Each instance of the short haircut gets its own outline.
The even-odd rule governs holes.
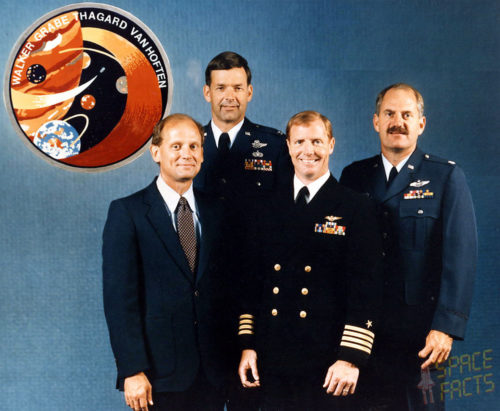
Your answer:
[[[287,124],[286,131],[286,138],[289,139],[290,137],[290,131],[293,126],[303,125],[307,125],[317,120],[321,120],[325,127],[327,134],[330,139],[333,138],[332,125],[330,121],[327,117],[316,111],[304,111],[298,113],[291,117]]]
[[[250,85],[251,83],[252,75],[246,59],[238,54],[230,51],[226,51],[221,53],[216,56],[209,62],[205,71],[205,79],[206,85],[210,86],[211,82],[211,72],[215,70],[228,70],[234,68],[242,68],[245,70],[247,78],[247,84]]]
[[[375,111],[378,116],[380,113],[380,108],[384,97],[387,92],[392,89],[402,89],[409,90],[413,92],[416,98],[419,115],[420,117],[424,117],[424,101],[422,96],[419,91],[410,85],[405,83],[396,83],[389,86],[384,89],[377,95],[376,102]]]
[[[152,136],[152,144],[157,146],[161,145],[163,139],[161,134],[164,128],[168,126],[172,126],[180,122],[186,121],[190,121],[195,125],[199,132],[201,137],[201,142],[203,145],[204,139],[204,130],[201,124],[194,119],[188,115],[179,113],[169,115],[161,120],[154,126]]]

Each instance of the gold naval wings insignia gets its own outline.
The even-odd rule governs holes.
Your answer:
[[[326,216],[325,219],[331,222],[332,222],[342,219],[342,217],[332,216]]]

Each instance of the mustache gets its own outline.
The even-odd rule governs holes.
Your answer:
[[[391,133],[398,134],[403,134],[407,135],[408,133],[407,129],[404,127],[396,126],[394,126],[387,129],[387,133],[393,134]]]

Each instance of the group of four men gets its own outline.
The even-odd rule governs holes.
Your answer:
[[[153,131],[151,154],[160,169],[159,176],[145,189],[111,203],[103,235],[103,280],[105,313],[118,372],[117,388],[124,390],[126,403],[134,410],[243,410],[412,409],[443,408],[431,368],[447,359],[454,339],[463,339],[470,306],[477,250],[474,210],[463,172],[455,164],[420,151],[416,141],[425,128],[424,103],[419,92],[407,84],[395,84],[383,90],[377,98],[373,124],[381,139],[381,154],[345,167],[339,182],[329,173],[329,158],[335,146],[331,122],[319,112],[305,111],[291,117],[285,133],[252,123],[245,117],[246,107],[252,97],[251,72],[245,59],[234,52],[223,52],[208,63],[203,96],[211,104],[212,120],[204,129],[188,115],[173,114],[160,121]]]

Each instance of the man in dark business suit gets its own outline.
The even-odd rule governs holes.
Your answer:
[[[417,90],[406,84],[394,84],[383,90],[377,97],[373,124],[380,137],[382,154],[352,164],[343,170],[340,182],[357,191],[368,194],[378,205],[378,213],[383,239],[385,259],[385,280],[384,305],[381,328],[374,349],[371,379],[365,385],[368,404],[394,410],[444,409],[444,404],[440,398],[440,385],[433,365],[444,361],[448,358],[454,339],[463,340],[471,303],[477,251],[475,217],[470,194],[463,171],[452,161],[448,161],[426,153],[417,148],[417,139],[424,130],[426,122],[423,98]]]
[[[291,176],[291,165],[283,133],[272,128],[253,123],[245,117],[247,105],[252,99],[253,94],[252,75],[246,59],[234,52],[226,51],[213,58],[207,66],[205,73],[205,84],[203,92],[206,101],[210,103],[212,117],[210,123],[204,127],[206,135],[204,145],[205,161],[195,181],[195,187],[201,190],[214,193],[223,198],[233,201],[245,197],[258,197],[268,194]]]
[[[198,172],[203,160],[203,131],[200,125],[187,115],[174,114],[160,121],[154,130],[150,154],[160,167],[159,176],[151,185],[136,193],[111,203],[103,235],[103,272],[104,306],[112,347],[118,370],[118,387],[124,390],[126,403],[134,410],[187,410],[195,409],[222,410],[224,406],[224,396],[220,391],[225,379],[224,356],[227,324],[219,324],[221,309],[225,301],[225,283],[217,254],[222,234],[220,206],[207,196],[192,189],[192,181]]]
[[[338,409],[349,404],[356,387],[360,367],[369,356],[375,336],[376,321],[375,317],[380,296],[380,278],[381,248],[374,210],[368,199],[340,185],[329,172],[329,157],[335,147],[330,120],[319,113],[307,110],[292,117],[287,125],[287,143],[296,174],[290,187],[278,193],[249,216],[250,223],[245,224],[252,233],[253,245],[248,249],[245,267],[246,286],[242,290],[243,307],[239,317],[239,337],[242,350],[239,374],[244,388],[262,387],[263,397],[262,409],[286,411]]]

